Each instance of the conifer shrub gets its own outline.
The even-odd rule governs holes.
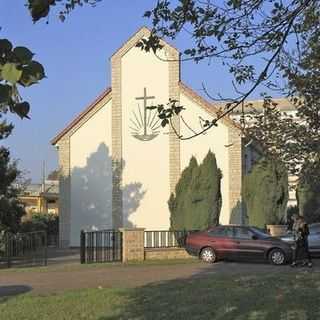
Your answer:
[[[279,224],[284,220],[288,198],[288,176],[286,168],[279,160],[263,157],[254,165],[250,173],[244,177],[243,186],[243,198],[246,208],[249,224],[255,226],[263,228],[268,224]]]
[[[185,168],[175,188],[175,194],[171,194],[170,198],[168,202],[170,213],[171,230],[201,230],[218,224],[222,201],[221,192],[220,188],[222,175],[220,170],[217,165],[215,156],[210,150],[202,162],[199,166],[194,156],[190,160],[188,167]]]
[[[320,222],[320,164],[314,166],[314,170],[305,175],[300,181],[297,187],[296,192],[296,196],[298,204],[299,212],[302,216],[303,215],[307,222],[310,223]]]

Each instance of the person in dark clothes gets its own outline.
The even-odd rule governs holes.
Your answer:
[[[298,216],[297,212],[296,214],[295,212],[287,221],[287,230],[285,230],[289,233],[292,232],[294,223],[296,219]]]
[[[298,216],[296,215],[293,217],[294,221],[292,229],[295,243],[295,248],[293,254],[293,261],[291,265],[293,267],[297,266],[298,265],[298,261],[302,261],[302,266],[308,265],[306,266],[311,267],[312,267],[312,262],[311,257],[309,252],[308,241],[309,229],[307,224],[302,216]]]

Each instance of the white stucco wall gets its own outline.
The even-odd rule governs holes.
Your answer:
[[[100,228],[112,228],[112,174],[111,151],[111,101],[109,101],[72,135],[70,139],[70,157],[71,179],[71,221],[70,246],[79,246],[80,230],[86,228],[93,226]]]
[[[148,100],[148,105],[168,102],[169,98],[169,90],[168,86],[169,76],[168,64],[159,60],[151,53],[146,53],[135,46],[122,57],[121,70],[121,87],[122,111],[123,157],[125,164],[123,175],[123,191],[124,221],[127,226],[134,226],[157,230],[169,228],[169,211],[167,206],[167,202],[169,197],[169,137],[160,128],[160,134],[151,141],[141,141],[132,136],[133,131],[130,127],[136,127],[130,119],[136,122],[133,111],[140,120],[138,105],[139,105],[143,118],[143,100],[138,101],[134,98],[143,96],[146,87],[148,96],[155,96],[155,100]],[[164,57],[164,49],[160,54]],[[137,130],[141,134],[144,130]],[[153,117],[148,118],[150,122]],[[129,197],[130,191],[133,191]]]
[[[221,185],[222,201],[222,205],[220,217],[220,223],[225,224],[229,223],[230,210],[229,205],[229,165],[228,148],[225,146],[228,145],[228,128],[223,123],[219,122],[218,126],[214,127],[207,131],[207,133],[189,140],[181,140],[181,171],[188,165],[192,155],[196,157],[199,164],[202,161],[210,149],[215,154],[218,166],[221,170],[223,175]],[[205,119],[212,119],[212,116],[202,109],[195,103],[182,93],[180,96],[180,104],[187,109],[183,111],[182,115],[185,121],[191,128],[197,132],[201,130],[199,122],[199,116]],[[181,134],[186,137],[192,135],[192,132],[181,122],[180,126]]]

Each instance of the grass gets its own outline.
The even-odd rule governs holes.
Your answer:
[[[32,320],[95,319],[99,320],[160,319],[181,319],[248,320],[320,320],[320,306],[319,302],[320,284],[320,273],[310,271],[294,273],[285,273],[281,270],[278,274],[239,276],[206,275],[200,278],[192,277],[188,279],[162,282],[133,289],[89,289],[62,293],[57,295],[35,296],[29,293],[0,300],[0,320]]]
[[[79,263],[68,263],[53,265],[46,266],[20,267],[8,268],[0,269],[0,273],[33,272],[43,272],[66,271],[70,271],[81,270],[89,268],[109,268],[122,266],[127,267],[145,265],[143,266],[152,265],[166,266],[173,265],[185,264],[198,263],[202,262],[198,259],[191,258],[189,259],[181,259],[159,260],[133,261],[124,264],[120,262],[100,263],[81,264]]]

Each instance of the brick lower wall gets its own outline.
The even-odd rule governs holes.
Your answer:
[[[120,228],[122,235],[122,261],[125,263],[131,261],[157,260],[176,259],[196,259],[196,257],[189,255],[185,249],[176,247],[164,248],[144,248],[144,228],[137,228],[133,229],[127,228]]]
[[[193,259],[197,257],[195,257],[188,254],[185,249],[181,248],[159,248],[149,249],[149,248],[144,250],[144,259],[147,260],[156,260],[177,259]]]

